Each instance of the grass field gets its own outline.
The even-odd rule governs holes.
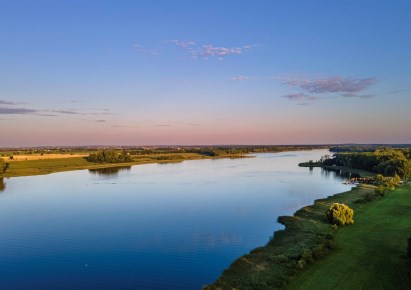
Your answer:
[[[386,197],[368,203],[355,206],[355,224],[341,229],[335,236],[336,249],[329,255],[311,265],[290,281],[289,289],[411,289],[411,260],[405,258],[407,246],[407,240],[411,235],[411,186],[406,186],[389,193]]]
[[[19,158],[19,160],[8,160],[4,157],[4,161],[11,165],[4,175],[4,177],[11,177],[37,175],[48,174],[57,172],[86,169],[96,169],[101,168],[125,166],[146,164],[153,163],[164,163],[181,162],[185,160],[208,159],[240,157],[235,155],[231,155],[214,157],[207,156],[195,153],[168,154],[133,155],[133,162],[123,163],[102,163],[104,164],[88,162],[85,158],[77,156],[88,156],[88,154],[82,154],[81,152],[74,155],[67,154],[55,156],[55,154],[49,156],[46,154],[43,156],[37,155],[32,159],[27,160]],[[165,159],[168,157],[172,157],[172,159]],[[57,157],[53,159],[51,156]]]
[[[411,283],[410,273],[411,265],[409,260],[405,259],[407,248],[407,238],[411,237],[411,188],[407,186],[388,193],[386,196],[366,203],[355,202],[374,192],[374,186],[362,185],[349,191],[315,201],[314,205],[305,207],[296,212],[293,217],[280,217],[279,221],[285,225],[286,229],[275,233],[274,238],[265,246],[254,250],[235,261],[222,275],[216,282],[204,289],[280,289],[286,287],[290,289],[410,289]],[[336,229],[331,228],[324,213],[332,202],[345,203],[355,210],[354,224]]]

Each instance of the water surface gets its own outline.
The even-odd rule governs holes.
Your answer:
[[[5,179],[0,187],[0,289],[199,289],[204,285],[212,282],[238,257],[259,246],[266,244],[274,231],[283,227],[276,222],[279,215],[290,215],[303,206],[311,203],[316,199],[349,189],[334,172],[325,172],[318,168],[311,169],[298,167],[299,162],[318,159],[329,151],[317,150],[295,152],[256,154],[256,158],[185,161],[181,163],[152,164],[114,169],[73,171],[48,175]]]

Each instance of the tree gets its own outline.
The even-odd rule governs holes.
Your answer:
[[[354,214],[354,211],[346,205],[344,204],[337,203],[333,203],[329,208],[326,213],[328,219],[332,224],[337,225],[353,224],[354,222],[353,218]]]
[[[5,163],[3,159],[1,157],[0,159],[0,175],[3,175],[9,167],[9,163]]]

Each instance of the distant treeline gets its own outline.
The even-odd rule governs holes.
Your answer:
[[[401,149],[406,148],[411,149],[411,145],[407,144],[408,145],[402,144],[393,144],[389,145],[377,144],[365,144],[363,145],[359,144],[357,145],[343,145],[333,146],[329,148],[330,152],[336,152],[334,153],[343,152],[375,152],[376,150],[389,149]]]
[[[234,146],[199,146],[194,147],[190,146],[184,147],[144,147],[132,149],[122,149],[132,155],[140,155],[163,154],[168,154],[195,153],[208,156],[240,155],[245,154],[253,153],[272,152],[280,152],[294,150],[306,150],[319,149],[330,148],[323,145],[300,145],[278,146],[280,145],[272,146],[273,145],[238,146],[232,145]]]
[[[322,164],[328,166],[336,165],[365,170],[384,175],[389,176],[399,175],[401,178],[406,179],[410,177],[411,173],[411,149],[405,148],[400,149],[378,149],[373,152],[363,152],[337,153],[331,158],[325,158],[321,160]]]
[[[119,152],[115,150],[105,149],[101,150],[99,150],[95,153],[90,154],[86,159],[87,161],[97,163],[122,163],[129,162],[133,161],[129,154],[128,154],[124,151]]]

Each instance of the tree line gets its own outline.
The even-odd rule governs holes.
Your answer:
[[[410,149],[391,149],[379,149],[373,152],[363,152],[337,153],[331,158],[326,158],[322,160],[322,164],[330,166],[334,165],[366,170],[386,176],[393,176],[398,175],[404,179],[408,179],[411,174],[411,154]]]
[[[85,157],[86,160],[90,162],[97,163],[124,163],[133,161],[133,160],[130,155],[123,151],[121,152],[117,152],[116,150],[106,149],[101,149],[103,150],[99,150],[95,153],[90,154],[88,157]]]

